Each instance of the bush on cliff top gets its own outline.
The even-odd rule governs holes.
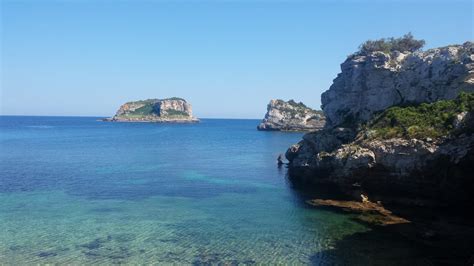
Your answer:
[[[303,103],[301,102],[297,102],[292,99],[287,102],[289,105],[293,107],[294,108],[290,108],[284,107],[279,109],[286,113],[290,114],[290,117],[295,118],[299,113],[302,114],[306,113],[308,109],[309,110],[314,113],[322,116],[325,114],[320,110],[314,110],[307,106]],[[319,119],[319,117],[315,116],[311,117],[314,119]],[[280,100],[283,104],[285,102],[281,100]]]
[[[409,33],[399,38],[384,38],[377,40],[369,40],[365,42],[359,46],[359,51],[355,54],[360,55],[367,55],[373,52],[378,51],[389,53],[394,51],[407,52],[414,52],[421,49],[424,46],[425,42],[424,40],[419,40],[415,39],[411,33]]]
[[[288,104],[289,104],[294,107],[299,108],[308,108],[304,103],[300,102],[298,103],[292,99],[291,98],[288,102]]]
[[[474,93],[468,93],[462,92],[455,100],[443,100],[428,104],[424,103],[414,106],[400,107],[398,106],[389,108],[383,112],[370,122],[367,129],[375,131],[375,138],[387,139],[396,137],[424,139],[425,138],[435,138],[448,135],[454,128],[453,124],[456,118],[456,115],[462,112],[470,111],[474,111]]]

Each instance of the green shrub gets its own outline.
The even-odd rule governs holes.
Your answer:
[[[172,98],[167,98],[162,100],[176,100],[186,102],[186,100],[182,98],[178,97],[170,97]]]
[[[154,113],[154,105],[150,103],[149,103],[129,113],[129,115],[141,116],[144,115],[150,115]]]
[[[304,103],[300,102],[298,103],[292,99],[291,99],[287,102],[292,106],[298,108],[308,108]]]
[[[167,109],[169,110],[166,110],[167,115],[170,116],[189,116],[187,112],[171,109]]]
[[[390,107],[370,121],[367,129],[376,131],[375,137],[386,139],[395,137],[410,138],[416,138],[420,139],[429,137],[434,138],[448,135],[453,129],[453,123],[458,113],[474,110],[474,93],[468,93],[462,92],[455,100],[443,100],[428,104],[424,103],[414,106],[401,107],[401,106]]]
[[[366,55],[376,51],[379,51],[387,53],[395,51],[406,52],[414,52],[421,49],[424,46],[425,42],[424,40],[419,40],[415,39],[411,33],[409,33],[399,38],[384,38],[377,40],[369,40],[365,42],[359,46],[359,50],[356,54],[362,55]]]

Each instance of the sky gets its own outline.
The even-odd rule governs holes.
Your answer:
[[[312,108],[320,109],[320,94],[328,89],[340,70],[340,64],[366,40],[393,36],[398,37],[410,31],[415,37],[427,40],[426,49],[473,40],[474,9],[472,0],[420,1],[401,0],[395,1],[344,0],[300,1],[243,0],[225,1],[152,1],[72,0],[66,1],[16,0],[1,0],[0,115],[13,115],[112,116],[122,103],[133,100],[153,98],[182,97],[192,104],[195,115],[202,118],[263,118],[269,99],[300,100]]]

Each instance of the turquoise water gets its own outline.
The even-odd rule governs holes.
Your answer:
[[[278,263],[284,264],[337,263],[337,258],[325,257],[323,252],[333,249],[336,241],[354,233],[368,231],[366,227],[353,221],[350,216],[311,208],[304,203],[305,197],[287,182],[286,169],[277,167],[275,158],[302,137],[300,133],[261,132],[256,130],[257,120],[202,120],[202,123],[185,125],[176,124],[118,123],[100,122],[95,118],[49,117],[4,117],[0,119],[0,260],[0,264],[65,263],[130,263],[191,264],[223,263],[228,264]]]

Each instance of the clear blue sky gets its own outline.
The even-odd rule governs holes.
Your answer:
[[[124,102],[132,100],[178,96],[188,99],[193,105],[195,114],[200,117],[235,118],[262,118],[271,98],[294,99],[315,108],[320,107],[320,94],[328,88],[340,70],[339,66],[363,41],[382,37],[399,36],[410,31],[418,38],[426,39],[428,48],[473,40],[473,1],[421,1],[265,1],[80,1],[21,1],[1,0],[1,114],[28,115],[64,115],[109,116]]]

